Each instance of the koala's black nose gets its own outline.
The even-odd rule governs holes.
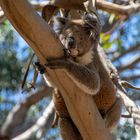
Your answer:
[[[68,47],[69,48],[73,48],[75,43],[75,41],[74,37],[68,37],[67,40],[68,45],[67,43]]]

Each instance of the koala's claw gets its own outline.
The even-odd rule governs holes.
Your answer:
[[[46,70],[46,69],[41,63],[37,61],[37,62],[34,63],[38,70],[39,70],[40,74],[44,74]]]
[[[70,54],[69,50],[64,48],[63,50],[64,52],[64,58],[69,58]]]

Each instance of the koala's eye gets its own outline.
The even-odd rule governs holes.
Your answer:
[[[71,36],[72,37],[69,37],[67,38],[68,46],[73,46],[75,43],[75,38]]]

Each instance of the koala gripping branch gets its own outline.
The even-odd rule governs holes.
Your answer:
[[[52,31],[43,19],[37,14],[29,3],[25,0],[0,0],[0,4],[4,12],[8,19],[15,28],[22,36],[27,42],[34,51],[39,58],[41,63],[44,64],[46,63],[46,58],[49,57],[59,57],[63,55],[61,44],[54,33]],[[56,86],[61,92],[69,112],[75,124],[79,130],[84,140],[111,140],[111,137],[109,133],[105,128],[104,123],[99,114],[95,104],[93,100],[90,95],[88,95],[79,89],[68,77],[64,71],[60,70],[56,70],[54,71],[47,69],[47,73]]]

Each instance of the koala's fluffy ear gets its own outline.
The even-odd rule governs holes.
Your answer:
[[[85,26],[87,26],[91,28],[91,29],[94,28],[92,29],[97,28],[98,28],[98,31],[102,30],[101,29],[101,25],[98,17],[93,13],[88,13],[86,14],[85,14],[83,18]]]
[[[89,13],[85,14],[83,18],[84,23],[83,27],[84,26],[87,33],[87,34],[91,34],[90,35],[93,39],[94,40],[98,39],[100,34],[101,29],[101,25],[98,17],[93,13]]]
[[[69,20],[65,18],[61,17],[54,17],[53,20],[53,28],[56,33],[60,34],[63,28],[68,22]]]

